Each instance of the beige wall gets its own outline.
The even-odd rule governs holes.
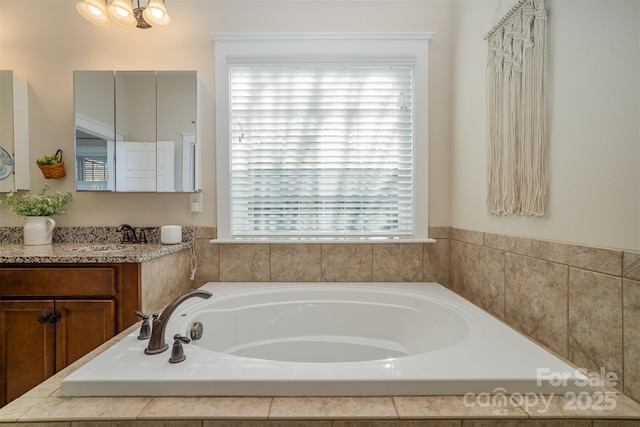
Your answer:
[[[453,47],[451,180],[452,184],[452,226],[477,231],[517,235],[607,247],[635,249],[640,248],[640,135],[638,123],[640,114],[640,1],[588,1],[546,0],[549,12],[548,29],[548,115],[549,121],[548,170],[549,194],[548,215],[542,218],[517,217],[499,218],[488,215],[485,208],[486,190],[485,135],[485,87],[486,43],[481,38],[492,25],[498,1],[453,2],[452,23],[456,33],[452,38]],[[514,2],[503,2],[501,14]]]
[[[214,45],[209,36],[210,32],[309,31],[434,31],[429,54],[430,90],[430,227],[446,226],[625,249],[640,249],[640,90],[640,3],[635,1],[592,1],[546,0],[549,11],[549,215],[543,218],[497,218],[486,214],[485,117],[485,83],[486,43],[481,39],[494,20],[509,8],[513,2],[485,1],[400,0],[286,1],[212,0],[208,1],[168,0],[167,6],[175,22],[169,30],[136,30],[118,26],[96,27],[83,20],[75,11],[76,0],[0,0],[0,68],[13,69],[30,82],[31,160],[62,147],[68,161],[73,153],[73,114],[72,71],[78,69],[196,69],[200,76],[202,93],[201,118],[204,206],[203,214],[189,214],[186,194],[77,194],[70,215],[58,217],[60,225],[115,225],[122,222],[156,225],[167,223],[215,226],[214,113]],[[56,189],[73,190],[72,171],[66,178],[51,183]],[[45,183],[34,164],[31,173],[33,190]],[[0,208],[1,225],[22,224]]]
[[[201,214],[188,213],[188,196],[183,194],[112,194],[78,193],[72,205],[70,215],[56,218],[63,226],[135,224],[159,225],[168,223],[215,226],[215,161],[214,48],[210,32],[295,32],[354,31],[434,32],[434,38],[430,43],[430,226],[448,226],[450,216],[449,159],[450,3],[442,1],[362,1],[358,0],[338,1],[241,1],[233,0],[209,1],[167,0],[167,7],[174,20],[173,26],[165,30],[143,30],[124,28],[116,24],[103,28],[88,23],[75,10],[76,0],[0,0],[0,68],[14,70],[30,82],[31,163],[41,155],[62,147],[68,163],[66,179],[48,183],[63,191],[73,191],[72,155],[73,151],[73,70],[149,70],[195,69],[201,79],[201,127],[202,179],[204,210]],[[34,164],[31,171],[32,189],[39,189],[45,181]],[[18,225],[22,224],[0,208],[0,225]]]

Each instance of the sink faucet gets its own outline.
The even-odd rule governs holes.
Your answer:
[[[134,228],[127,224],[122,224],[116,227],[116,232],[122,232],[122,238],[121,242],[124,243],[133,243],[137,242],[137,237]]]
[[[159,317],[152,322],[152,331],[148,347],[144,350],[145,354],[151,355],[161,353],[168,349],[168,345],[165,341],[165,332],[167,324],[171,316],[178,306],[188,299],[195,297],[206,299],[211,297],[212,293],[207,291],[196,289],[181,295],[175,299],[164,309]]]

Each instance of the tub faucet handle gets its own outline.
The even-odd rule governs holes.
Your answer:
[[[151,334],[151,326],[149,320],[149,316],[137,310],[134,314],[142,320],[142,324],[140,330],[140,332],[138,336],[138,340],[144,340],[150,338]]]
[[[177,333],[174,337],[174,341],[170,359],[169,360],[170,363],[178,363],[183,361],[187,358],[185,357],[183,348],[182,343],[186,344],[192,342],[189,338],[181,335]]]

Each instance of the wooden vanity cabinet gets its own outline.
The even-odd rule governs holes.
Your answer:
[[[140,309],[140,264],[69,264],[15,265],[2,264],[0,268],[0,407],[14,399],[78,359],[137,321],[135,311]]]

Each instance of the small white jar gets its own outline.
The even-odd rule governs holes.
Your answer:
[[[166,225],[161,227],[160,231],[161,243],[164,244],[179,244],[182,240],[182,230],[181,226],[177,225]]]

